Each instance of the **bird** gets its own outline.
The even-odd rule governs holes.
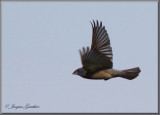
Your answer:
[[[113,57],[112,48],[110,44],[110,41],[109,36],[106,29],[105,30],[105,26],[102,25],[102,21],[99,22],[98,20],[94,21],[93,19],[93,22],[90,22],[92,26],[92,41],[91,48],[89,47],[83,47],[82,50],[79,50],[80,55],[81,59],[82,67],[75,70],[72,74],[80,76],[80,77],[92,80],[108,80],[112,78],[115,78],[120,77],[128,80],[132,80],[136,78],[139,74],[141,71],[139,67],[135,67],[130,69],[121,70],[115,69],[113,69]]]

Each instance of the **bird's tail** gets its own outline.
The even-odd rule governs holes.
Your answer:
[[[130,69],[122,70],[122,74],[118,77],[126,78],[125,79],[131,80],[137,77],[141,71],[139,67],[134,68]]]

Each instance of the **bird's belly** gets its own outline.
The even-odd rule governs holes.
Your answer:
[[[92,79],[105,79],[112,78],[112,74],[109,73],[103,70],[98,72],[97,72],[92,75]]]

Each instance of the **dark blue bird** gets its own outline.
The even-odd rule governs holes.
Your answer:
[[[82,51],[81,49],[80,52],[81,60],[83,67],[78,69],[73,72],[73,74],[78,75],[84,78],[91,79],[102,79],[107,80],[112,78],[121,77],[126,79],[131,80],[135,78],[139,75],[140,71],[139,67],[137,67],[130,69],[122,70],[118,70],[111,68],[113,67],[112,58],[113,54],[112,53],[112,49],[110,45],[110,42],[108,34],[105,28],[105,26],[102,26],[102,22],[99,23],[97,20],[96,24],[94,20],[92,24],[91,22],[92,28],[92,44],[90,49],[89,47],[85,48],[83,47]]]

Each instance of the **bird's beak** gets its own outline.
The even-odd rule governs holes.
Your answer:
[[[71,74],[77,75],[78,73],[78,71],[76,70]]]

